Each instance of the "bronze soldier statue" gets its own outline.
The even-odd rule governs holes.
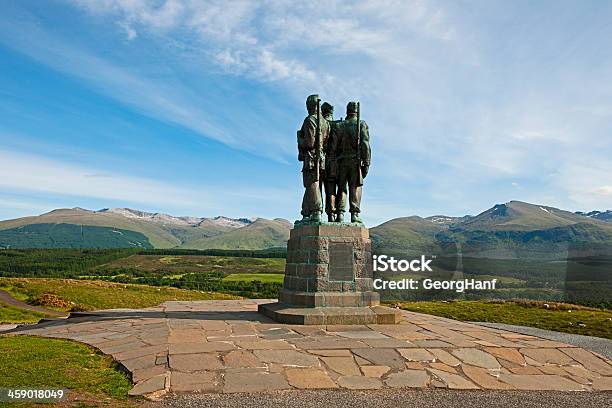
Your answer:
[[[335,222],[337,210],[336,205],[337,185],[338,167],[334,152],[332,148],[335,144],[331,141],[335,133],[335,128],[340,121],[334,121],[333,117],[334,107],[329,102],[324,102],[321,106],[321,111],[324,118],[329,123],[329,138],[324,144],[323,148],[325,153],[325,163],[324,182],[323,184],[325,188],[325,211],[329,222]]]
[[[298,146],[298,160],[303,161],[302,173],[305,190],[302,203],[302,208],[301,213],[303,217],[301,222],[321,222],[322,206],[321,188],[319,184],[323,181],[322,176],[325,170],[325,158],[323,146],[326,145],[329,134],[329,124],[321,115],[320,99],[318,95],[309,95],[306,101],[306,107],[309,115],[304,119],[301,129],[297,132]]]
[[[336,222],[342,222],[345,209],[345,200],[348,184],[349,210],[351,214],[351,222],[361,223],[360,212],[360,205],[362,193],[363,180],[367,176],[370,164],[371,156],[368,127],[366,122],[360,119],[359,102],[348,102],[347,107],[347,116],[345,120],[338,124],[335,130],[331,148],[334,150],[338,165],[338,197]]]

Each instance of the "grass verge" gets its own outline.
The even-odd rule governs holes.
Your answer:
[[[36,323],[41,319],[47,317],[51,317],[45,314],[33,311],[20,309],[10,305],[0,302],[0,323]]]
[[[607,338],[612,340],[612,311],[603,309],[596,309],[560,303],[532,301],[452,301],[448,302],[434,301],[424,301],[420,302],[403,302],[399,304],[402,309],[417,312],[435,315],[462,321],[473,321],[511,324],[569,333]]]
[[[155,306],[166,301],[175,300],[189,301],[194,300],[237,299],[238,297],[221,293],[179,289],[170,287],[156,287],[144,285],[123,284],[101,281],[43,278],[0,278],[0,288],[8,292],[15,298],[28,302],[43,294],[48,293],[54,294],[69,302],[78,309],[87,310],[117,308],[139,308]]]
[[[61,405],[92,406],[133,406],[127,399],[127,393],[131,387],[131,383],[126,374],[121,371],[111,357],[105,355],[86,345],[64,339],[52,339],[29,336],[0,336],[0,372],[0,388],[60,388],[69,390],[69,402]]]

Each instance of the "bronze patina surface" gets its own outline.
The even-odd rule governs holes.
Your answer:
[[[321,223],[323,208],[326,213],[328,222],[344,222],[344,215],[348,198],[351,223],[361,224],[361,205],[362,187],[369,170],[371,159],[371,152],[369,138],[369,129],[367,123],[360,118],[360,102],[351,102],[347,104],[346,116],[344,120],[333,120],[333,106],[327,102],[320,104],[320,98],[316,93],[308,97],[306,101],[308,116],[304,119],[301,129],[297,131],[298,149],[298,160],[303,162],[302,170],[304,193],[301,212],[303,218],[296,225]]]

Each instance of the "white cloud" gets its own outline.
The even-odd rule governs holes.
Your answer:
[[[353,4],[338,0],[301,3],[271,0],[259,2],[249,1],[189,0],[170,0],[163,2],[151,2],[143,0],[68,0],[73,4],[95,15],[113,18],[125,31],[129,39],[133,39],[140,30],[155,36],[170,37],[182,45],[194,43],[203,45],[214,59],[230,72],[243,74],[257,79],[290,82],[306,88],[314,86],[320,78],[331,78],[326,72],[331,65],[322,61],[326,56],[363,56],[382,59],[387,63],[402,65],[415,59],[408,45],[399,40],[406,36],[415,36],[441,41],[454,40],[454,28],[449,25],[444,10],[440,7],[419,0],[409,1],[361,1]]]
[[[199,109],[196,101],[200,98],[180,83],[155,80],[115,65],[98,56],[65,44],[34,25],[23,21],[23,26],[27,27],[27,35],[17,29],[10,23],[6,23],[4,32],[7,36],[0,36],[0,41],[60,71],[68,73],[87,82],[101,92],[158,119],[182,125],[208,137],[234,146],[237,142],[233,136],[213,121],[208,119],[209,115]]]
[[[550,137],[545,133],[547,132],[528,130],[519,130],[518,132],[514,133],[511,134],[511,137],[518,140],[544,140]]]
[[[79,166],[24,153],[8,151],[0,151],[0,173],[6,176],[0,178],[0,186],[5,191],[15,191],[45,193],[49,193],[79,197],[91,197],[140,203],[174,206],[192,206],[197,203],[207,206],[213,200],[207,194],[200,192],[195,193],[190,189],[183,188],[149,179],[123,174],[109,172],[98,169]]]
[[[0,208],[3,212],[6,211],[12,212],[15,211],[26,211],[30,214],[37,213],[54,208],[52,205],[38,201],[21,200],[0,198]]]
[[[123,24],[129,24],[138,23],[147,25],[156,29],[163,30],[173,28],[184,11],[183,4],[181,1],[170,0],[159,3],[155,3],[145,0],[74,0],[73,2],[93,13],[98,14],[102,14],[121,13],[123,17]]]
[[[606,196],[612,196],[612,185],[604,185],[594,190],[595,194]]]
[[[138,35],[135,29],[133,29],[130,25],[123,23],[118,24],[125,30],[126,36],[128,41],[131,41],[137,38],[139,36]]]
[[[567,197],[562,202],[569,208],[574,208],[582,210],[595,209],[610,209],[612,205],[610,198],[612,194],[612,187],[609,183],[611,178],[612,170],[612,162],[593,161],[593,160],[586,159],[580,163],[563,163],[553,175],[552,173],[550,182],[552,186],[551,190],[559,191],[562,197]]]
[[[122,206],[132,206],[150,211],[163,211],[178,214],[214,216],[219,215],[234,217],[255,216],[273,218],[292,213],[286,210],[299,199],[297,192],[287,192],[281,188],[246,185],[235,183],[233,189],[228,190],[225,184],[207,180],[195,185],[188,184],[181,180],[165,181],[129,174],[116,172],[102,168],[71,163],[65,159],[53,159],[43,156],[9,150],[0,150],[0,175],[6,175],[0,178],[0,213],[4,216],[20,216],[35,214],[57,208],[57,203],[70,203],[69,206],[86,206],[78,202],[99,203],[96,208],[108,207],[110,201]],[[46,197],[48,198],[35,200],[27,197]],[[3,196],[21,197],[19,198],[3,198]]]

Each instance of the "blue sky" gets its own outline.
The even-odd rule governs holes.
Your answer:
[[[340,117],[348,100],[359,99],[371,132],[373,165],[364,190],[363,207],[365,222],[372,225],[397,216],[445,214],[450,215],[476,214],[496,204],[515,199],[573,210],[612,209],[612,3],[601,1],[368,1],[356,2],[208,1],[74,0],[41,2],[28,0],[0,3],[0,219],[36,214],[60,207],[129,207],[178,215],[298,218],[302,190],[294,136],[303,118],[305,96],[316,91],[335,106]]]

